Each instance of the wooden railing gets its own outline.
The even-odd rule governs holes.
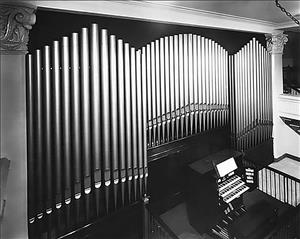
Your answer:
[[[280,171],[270,167],[266,166],[265,168],[261,169],[258,173],[258,188],[262,191],[271,196],[281,201],[289,204],[295,207],[300,204],[300,181],[299,179]]]

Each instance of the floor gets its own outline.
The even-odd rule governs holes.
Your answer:
[[[213,238],[206,234],[200,235],[188,222],[188,217],[186,213],[185,204],[186,203],[182,203],[160,216],[161,218],[180,239],[213,239]]]

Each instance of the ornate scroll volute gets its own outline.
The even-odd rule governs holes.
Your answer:
[[[0,3],[0,52],[5,54],[9,52],[22,53],[27,53],[27,45],[29,38],[29,31],[35,23],[36,19],[35,12],[35,8],[24,5],[19,5],[11,3],[12,4],[4,3]]]
[[[266,34],[267,51],[272,54],[282,54],[283,52],[284,46],[288,40],[287,35],[282,33],[277,33],[273,34]]]

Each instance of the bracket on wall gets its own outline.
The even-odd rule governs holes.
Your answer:
[[[300,135],[300,120],[293,119],[285,117],[280,116],[280,117],[285,124],[287,125],[299,135]]]

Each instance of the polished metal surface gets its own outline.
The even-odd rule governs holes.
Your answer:
[[[72,147],[73,164],[72,171],[73,169],[74,190],[75,198],[80,198],[81,194],[81,174],[82,176],[81,169],[81,125],[80,102],[80,84],[79,61],[79,38],[78,33],[72,33],[71,42],[71,76],[72,80],[71,87],[72,94],[71,95],[71,115]]]
[[[271,138],[272,136],[272,123],[271,90],[270,61],[270,55],[262,45],[254,38],[250,42],[243,47],[240,51],[233,56],[230,57],[230,66],[229,70],[230,84],[230,98],[233,105],[230,109],[232,138],[235,146],[238,150],[247,150]]]
[[[34,132],[34,116],[35,118],[34,109],[35,105],[34,104],[34,80],[33,58],[32,54],[28,54],[26,61],[26,93],[27,101],[26,99],[27,119],[27,147],[28,161],[27,159],[28,167],[28,217],[30,222],[34,222],[35,220],[34,218],[36,214],[36,200],[35,167],[36,163],[35,150],[36,149],[35,144],[34,137],[35,139]]]
[[[153,49],[149,44],[147,49],[149,56],[145,58],[146,48],[138,51],[104,29],[99,29],[97,24],[92,24],[90,28],[82,28],[80,33],[72,33],[70,38],[66,36],[62,37],[60,41],[54,41],[52,46],[45,46],[42,51],[36,50],[34,56],[29,55],[27,61],[27,91],[28,123],[28,151],[30,158],[29,163],[29,180],[30,200],[29,213],[30,223],[35,223],[37,218],[45,226],[54,223],[66,225],[70,222],[73,212],[76,217],[76,223],[82,223],[90,221],[95,215],[105,215],[121,207],[139,200],[147,191],[147,121],[154,118],[148,116],[147,99],[148,85],[152,87],[151,60],[151,51],[159,52],[153,56],[160,60],[160,52],[166,57],[166,50],[160,47],[159,41]],[[160,80],[166,75],[166,71],[162,76],[159,69],[164,67],[165,63],[159,64],[153,61],[154,65],[153,71],[158,77],[159,82],[155,86],[161,88],[162,84],[167,85],[166,80]],[[166,105],[155,98],[155,105],[160,112],[166,111]],[[60,234],[65,230],[59,225],[56,232]],[[167,88],[159,94],[168,95]],[[156,115],[156,111],[150,109],[151,114]]]
[[[52,208],[53,192],[53,188],[52,167],[54,166],[53,162],[52,131],[52,119],[51,112],[52,114],[51,105],[52,105],[51,100],[51,68],[50,47],[45,45],[43,55],[43,63],[44,69],[43,73],[44,93],[44,118],[45,140],[45,153],[46,169],[47,167],[46,174],[46,181],[47,179],[46,187],[47,193],[46,200],[47,208]]]
[[[102,150],[101,143],[101,105],[100,98],[101,100],[100,85],[100,73],[99,38],[99,30],[97,24],[92,24],[91,27],[90,37],[91,47],[91,65],[90,63],[91,73],[90,81],[91,87],[91,129],[92,127],[91,134],[91,153],[94,165],[93,169],[94,177],[94,184],[96,188],[100,188],[101,184],[102,175],[101,170],[101,157],[102,159],[101,150]]]
[[[147,133],[147,146],[150,148],[182,138],[206,131],[214,128],[223,127],[229,123],[228,102],[228,68],[228,52],[212,40],[192,34],[180,34],[174,36],[164,37],[154,41],[149,44],[144,52],[147,64],[147,97],[148,101],[147,108],[147,118],[148,122]]]
[[[52,54],[53,58],[52,59],[53,75],[52,73],[53,81],[53,91],[54,103],[53,107],[54,123],[54,140],[53,138],[54,146],[55,172],[54,174],[55,182],[55,195],[56,193],[55,200],[56,206],[57,208],[61,207],[62,199],[62,159],[61,161],[62,153],[62,132],[61,126],[62,122],[61,111],[61,90],[60,67],[60,55],[59,44],[58,40],[53,42]],[[42,160],[42,156],[40,159]]]
[[[89,49],[88,28],[81,28],[81,42],[80,46],[81,62],[81,99],[82,121],[82,148],[83,166],[84,184],[85,194],[89,194],[91,187],[91,140],[90,117],[90,83],[89,60]]]
[[[70,73],[69,50],[69,37],[63,37],[62,40],[62,106],[62,116],[63,120],[62,124],[63,132],[63,147],[64,169],[64,196],[65,200],[70,200],[71,196],[71,172],[72,174],[71,165],[71,159],[72,155],[71,148],[71,124],[70,99],[71,95],[70,88]],[[48,150],[50,150],[49,146],[50,146],[51,142],[49,142]],[[48,164],[47,167],[48,169]],[[51,171],[51,167],[50,168]]]

